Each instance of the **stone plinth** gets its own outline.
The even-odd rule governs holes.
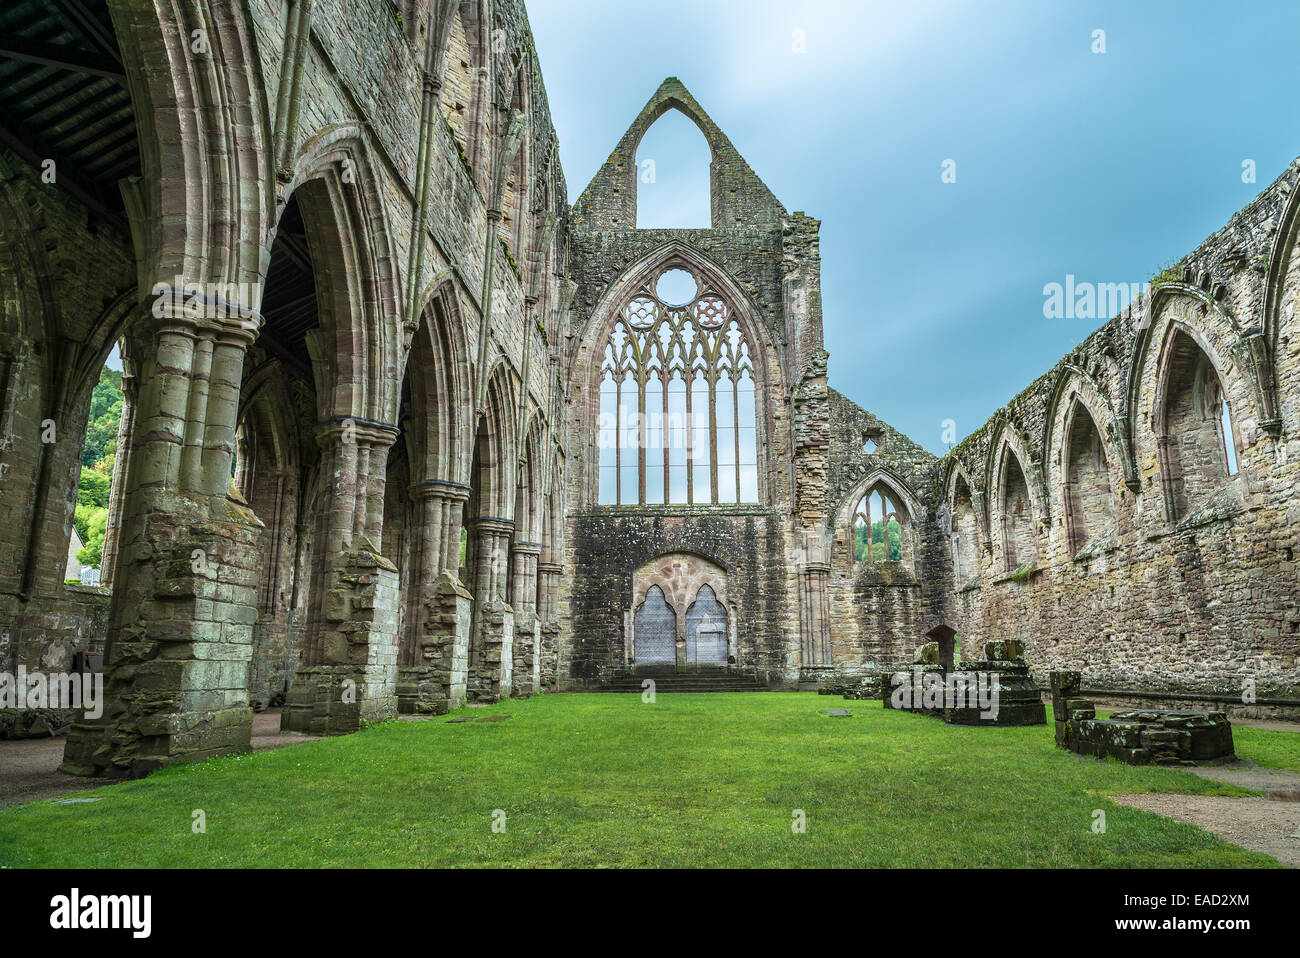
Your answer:
[[[1052,672],[1051,677],[1053,705],[1056,716],[1056,742],[1058,746],[1085,755],[1116,758],[1130,765],[1177,765],[1220,764],[1236,759],[1230,723],[1222,712],[1146,709],[1115,712],[1106,720],[1096,719],[1092,702],[1076,698],[1080,681],[1079,672]]]

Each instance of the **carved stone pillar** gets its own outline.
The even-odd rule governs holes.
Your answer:
[[[426,480],[411,487],[410,496],[414,505],[417,525],[407,607],[407,627],[403,640],[397,692],[399,712],[440,714],[462,704],[466,695],[468,656],[473,603],[470,594],[458,580],[459,538],[464,504],[469,494],[469,487],[443,480]]]
[[[319,598],[309,614],[304,662],[295,673],[282,716],[282,729],[316,734],[342,734],[357,730],[362,724],[386,719],[397,713],[399,578],[396,566],[381,554],[377,544],[382,541],[384,475],[388,450],[398,433],[395,427],[342,418],[322,425],[318,430],[324,474],[331,478],[330,500],[324,511],[325,534],[313,564],[313,576],[320,586],[311,593]]]
[[[74,724],[67,739],[62,770],[75,774],[139,776],[166,765],[249,749],[252,718],[247,683],[256,608],[259,521],[229,487],[238,400],[245,352],[261,320],[247,309],[234,316],[188,309],[180,296],[153,304],[153,311],[139,320],[132,354],[140,374],[135,420],[132,425],[113,577],[115,582],[106,647],[103,716]]]
[[[515,611],[515,634],[513,652],[513,682],[511,694],[516,697],[529,697],[539,689],[540,680],[541,621],[537,614],[537,567],[542,548],[541,543],[519,543],[514,544],[512,551],[512,565],[514,572],[512,586],[511,603]]]
[[[481,701],[496,701],[509,695],[512,683],[513,665],[514,611],[505,599],[510,542],[513,532],[513,522],[485,516],[470,522],[470,535],[474,537],[473,578],[474,619],[471,634],[467,693],[470,698]]]
[[[801,561],[799,565],[800,629],[801,666],[805,673],[802,677],[806,681],[816,678],[806,674],[806,670],[827,668],[834,665],[830,639],[829,581],[830,569],[828,550],[820,535],[805,533]]]
[[[558,607],[558,589],[563,567],[556,563],[538,561],[538,609],[541,626],[541,649],[539,655],[539,688],[553,688],[557,680],[560,634]]]

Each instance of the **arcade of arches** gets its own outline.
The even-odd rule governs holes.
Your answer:
[[[752,676],[773,689],[817,686],[839,671],[904,665],[927,638],[939,637],[946,661],[975,657],[985,639],[1023,639],[1034,675],[1074,667],[1093,688],[1231,696],[1249,679],[1261,695],[1292,702],[1300,689],[1296,551],[1300,164],[1293,166],[1132,309],[1113,319],[941,459],[829,387],[820,292],[819,221],[783,207],[678,79],[666,79],[571,206],[531,33],[521,0],[400,0],[290,0],[256,3],[13,0],[0,16],[12,50],[0,57],[0,287],[0,670],[64,671],[102,655],[107,708],[97,721],[71,715],[64,770],[121,775],[248,748],[253,708],[280,704],[286,730],[335,734],[402,712],[439,713],[466,701],[596,687],[636,670],[723,670]],[[638,229],[636,150],[649,127],[672,109],[698,127],[712,156],[708,228]],[[92,389],[115,346],[122,363],[123,404],[98,586],[64,583]]]

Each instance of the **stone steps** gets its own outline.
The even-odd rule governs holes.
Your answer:
[[[595,691],[606,692],[637,693],[644,691],[642,683],[645,679],[653,679],[656,693],[683,692],[746,692],[767,691],[767,687],[752,676],[722,671],[712,672],[628,674],[610,679]]]

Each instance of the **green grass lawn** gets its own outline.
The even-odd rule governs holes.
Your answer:
[[[42,802],[0,811],[0,866],[112,866],[405,866],[1268,866],[1274,860],[1233,846],[1195,828],[1112,803],[1106,794],[1148,791],[1249,794],[1178,770],[1138,768],[1073,756],[1054,747],[1050,725],[1018,729],[954,728],[934,719],[882,709],[881,703],[802,693],[661,694],[653,705],[634,694],[545,696],[453,713],[477,718],[510,715],[501,722],[390,722],[341,738],[172,769],[88,793],[101,801],[66,806]],[[1300,735],[1249,730],[1240,752],[1261,762],[1300,762]],[[807,832],[795,835],[791,826],[795,809],[806,813]],[[206,814],[206,834],[192,833],[192,812]],[[850,708],[852,718],[828,718],[819,708]],[[1106,812],[1105,834],[1092,832],[1095,809]],[[504,832],[492,830],[497,809],[504,811]]]

